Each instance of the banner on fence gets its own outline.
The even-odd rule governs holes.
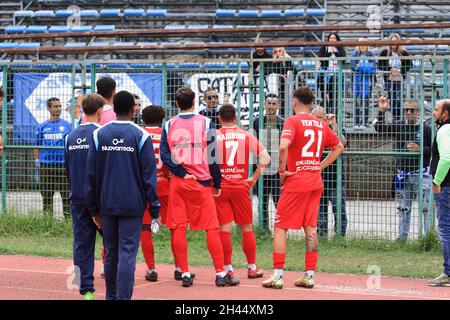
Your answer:
[[[191,76],[189,80],[190,87],[196,93],[195,110],[198,112],[206,107],[206,103],[204,96],[209,87],[213,89],[219,94],[219,106],[225,102],[229,102],[238,107],[239,93],[240,91],[240,120],[242,125],[249,126],[250,96],[251,91],[253,94],[253,118],[257,117],[259,112],[259,90],[249,90],[249,74],[241,74],[240,83],[240,89],[239,91],[238,73],[199,73]],[[264,97],[268,92],[278,93],[278,79],[276,75],[270,75],[265,77],[264,86]],[[254,83],[257,87],[259,83],[259,78],[255,76]]]
[[[62,106],[62,118],[70,122],[72,121],[70,111],[67,107],[72,105],[73,86],[71,73],[16,73],[14,77],[14,143],[34,143],[34,131],[36,126],[49,118],[49,114],[47,110],[47,100],[52,97],[56,97],[60,99]],[[102,76],[107,75],[111,76],[116,82],[116,91],[126,90],[141,97],[142,106],[146,106],[152,103],[161,104],[162,98],[162,74],[136,73],[120,73],[100,74],[100,73],[96,75],[97,80]],[[79,88],[82,84],[82,79],[81,74],[75,74],[75,86]],[[86,84],[90,84],[90,75],[87,74]],[[75,98],[80,93],[75,90]]]

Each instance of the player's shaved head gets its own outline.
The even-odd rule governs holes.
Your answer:
[[[320,106],[313,108],[312,115],[313,115],[320,119],[324,119],[326,115],[326,113],[324,108]]]

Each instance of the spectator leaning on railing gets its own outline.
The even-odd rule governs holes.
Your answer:
[[[388,107],[389,101],[386,97],[382,96],[379,100],[379,111],[377,119],[374,122],[374,127],[377,132],[382,133],[391,134],[395,142],[394,150],[402,152],[406,151],[419,153],[421,149],[420,144],[420,120],[419,116],[420,112],[418,102],[414,100],[407,100],[404,106],[405,118],[405,122],[396,121],[391,124],[387,124],[385,118],[385,113]],[[414,196],[419,190],[419,157],[403,156],[397,157],[397,174],[395,184],[396,193],[397,211],[399,215],[399,240],[406,240],[408,236],[411,217],[412,203]],[[426,220],[431,184],[431,179],[429,173],[429,168],[431,153],[431,129],[429,125],[423,122],[423,173],[423,191],[423,206],[424,222]]]
[[[385,89],[388,93],[388,97],[391,102],[392,113],[394,120],[401,120],[402,116],[401,111],[401,106],[403,95],[402,84],[406,77],[407,72],[412,68],[412,62],[408,59],[400,59],[408,56],[407,50],[401,46],[394,44],[382,50],[380,54],[380,59],[378,63],[379,69],[385,72],[384,77]],[[397,34],[394,34],[389,37],[389,41],[400,41],[401,37]],[[385,58],[389,56],[389,60]]]
[[[429,286],[435,286],[450,285],[450,170],[450,99],[440,101],[435,107],[434,114],[435,120],[439,127],[432,148],[432,158],[430,171],[433,178],[433,189],[435,196],[435,200],[438,224],[438,228],[441,244],[444,260],[444,270],[443,274],[435,279],[428,281]]]
[[[328,71],[325,73],[323,72],[319,73],[318,80],[319,88],[321,92],[322,104],[325,108],[327,112],[336,114],[337,84],[337,79],[336,74],[339,67],[339,61],[335,58],[346,57],[345,49],[341,46],[322,46],[319,51],[319,57],[322,58],[326,57],[330,59],[326,60],[320,60],[320,69]],[[327,39],[330,42],[337,42],[342,41],[337,33],[330,33]]]
[[[354,84],[355,109],[354,110],[354,129],[365,129],[369,124],[369,105],[372,93],[372,87],[376,70],[376,62],[373,58],[376,54],[367,46],[357,46],[355,51],[353,51],[350,62],[351,64],[351,68],[355,73],[353,78]],[[362,38],[358,41],[363,41],[367,39]],[[353,59],[358,58],[360,59]]]

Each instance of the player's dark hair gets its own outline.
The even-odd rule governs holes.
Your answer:
[[[296,89],[293,96],[301,103],[305,105],[308,105],[314,102],[315,98],[314,94],[309,87],[305,86],[301,86]]]
[[[113,102],[114,108],[114,112],[118,115],[123,116],[127,116],[134,111],[134,106],[135,102],[133,94],[127,91],[121,91],[115,95]]]
[[[178,89],[175,95],[175,99],[178,106],[181,110],[186,110],[192,108],[195,97],[195,94],[190,88],[186,87],[180,87],[182,88]]]
[[[233,104],[225,104],[221,106],[219,110],[219,114],[222,120],[229,122],[233,121],[236,115],[236,110]]]
[[[0,97],[3,98],[5,93],[4,92],[3,88],[4,87],[0,86]]]
[[[58,101],[59,103],[60,99],[56,97],[51,97],[53,98],[49,98],[47,101],[47,108],[50,108],[52,104],[52,102],[57,101]]]
[[[83,112],[87,115],[93,115],[101,108],[106,104],[106,100],[100,95],[95,93],[91,94],[90,94],[83,98],[82,103]]]
[[[140,100],[140,97],[136,94],[134,94],[134,99],[136,100]]]
[[[270,99],[277,99],[279,98],[277,94],[273,93],[269,93],[265,96],[265,100]]]
[[[444,102],[442,106],[442,113],[440,114],[444,114],[446,111],[449,118],[450,116],[450,102]]]
[[[112,97],[113,93],[116,89],[116,84],[115,80],[108,76],[104,76],[106,77],[102,77],[96,82],[97,92],[99,94],[108,100]]]
[[[142,114],[141,116],[142,120],[146,126],[161,126],[162,123],[165,117],[165,111],[161,106],[155,105],[149,105],[142,110]]]

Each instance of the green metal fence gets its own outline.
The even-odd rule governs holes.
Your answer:
[[[1,116],[4,149],[1,164],[1,195],[3,212],[46,212],[60,217],[67,212],[67,187],[61,163],[35,163],[38,151],[49,154],[62,151],[62,144],[51,148],[39,146],[37,135],[41,124],[51,117],[46,100],[56,96],[61,106],[61,119],[65,119],[73,129],[77,124],[80,114],[79,97],[95,90],[95,83],[102,75],[109,75],[117,81],[117,90],[127,90],[140,96],[142,107],[154,103],[164,106],[168,119],[177,113],[174,100],[176,90],[183,85],[190,86],[196,94],[196,109],[215,108],[226,102],[234,103],[238,111],[239,125],[257,135],[271,154],[272,163],[253,191],[255,225],[271,230],[281,187],[278,175],[278,144],[284,118],[292,116],[292,92],[298,85],[308,85],[316,95],[315,114],[320,117],[325,113],[335,113],[337,133],[346,140],[346,152],[333,166],[323,172],[325,190],[319,216],[319,233],[326,238],[335,235],[395,239],[401,236],[414,240],[434,227],[434,214],[430,178],[426,170],[429,139],[433,139],[434,125],[431,112],[437,100],[448,97],[448,57],[419,56],[383,61],[375,57],[360,56],[353,58],[318,59],[313,58],[248,61],[237,60],[167,61],[129,61],[104,63],[99,61],[46,64],[18,62],[2,65],[3,98]],[[385,97],[389,100],[386,113],[380,112],[379,97]],[[291,232],[292,237],[300,236],[302,232]],[[279,109],[274,117],[270,108]],[[138,111],[135,122],[140,123]]]

